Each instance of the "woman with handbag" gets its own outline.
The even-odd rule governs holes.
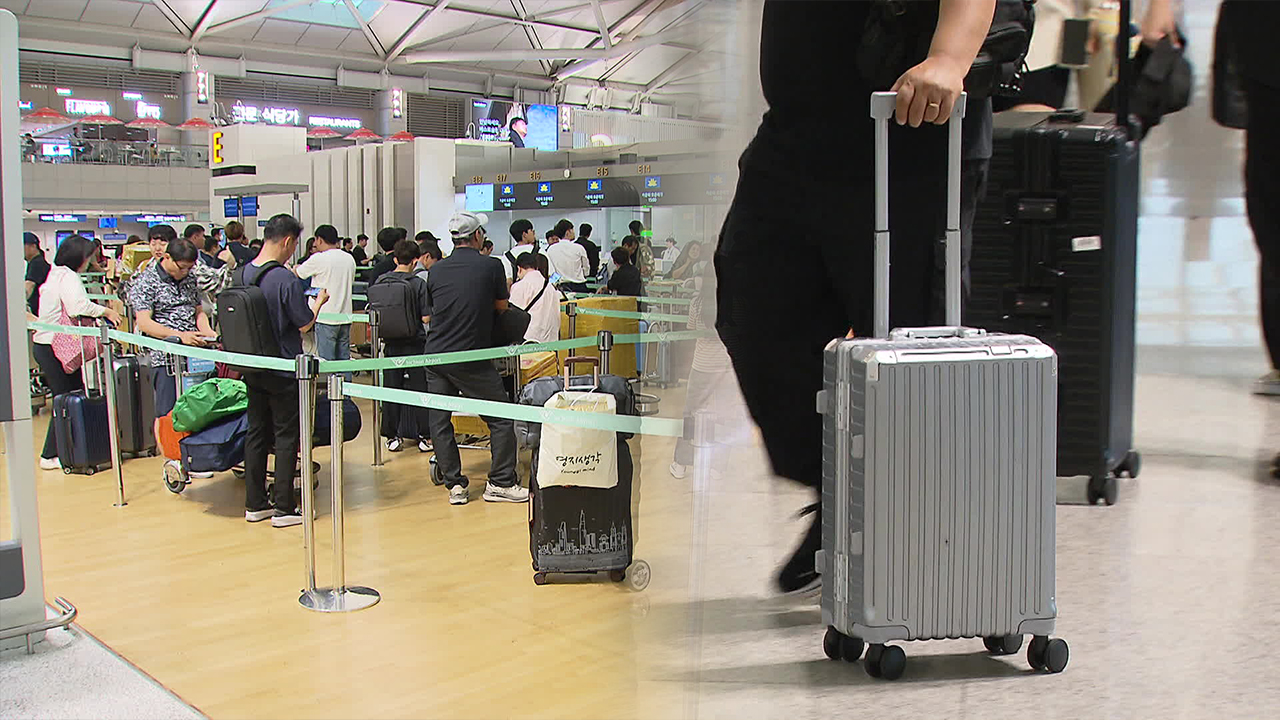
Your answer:
[[[39,322],[66,325],[78,324],[82,318],[105,318],[114,325],[119,325],[121,317],[114,309],[90,301],[79,273],[85,271],[93,260],[94,243],[78,235],[65,238],[58,249],[54,263],[45,282],[40,289]],[[33,337],[33,354],[45,377],[52,395],[56,396],[84,388],[80,370],[85,363],[94,361],[98,353],[97,340],[48,331],[37,331]],[[41,456],[40,467],[44,470],[59,470],[54,424],[50,422]]]

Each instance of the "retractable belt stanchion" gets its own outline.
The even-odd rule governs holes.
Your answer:
[[[372,425],[375,431],[371,433],[373,440],[373,458],[372,465],[376,467],[383,465],[382,454],[382,441],[381,434],[375,429],[380,427],[381,409],[381,402],[375,399],[372,403]],[[375,359],[381,359],[383,355],[379,329],[379,312],[371,307],[367,309],[371,356]],[[383,371],[375,368],[372,372],[372,382],[375,387],[383,387]]]
[[[334,374],[329,377],[328,385],[331,419],[331,462],[333,545],[333,587],[304,592],[299,602],[306,608],[320,612],[349,612],[367,608],[381,601],[377,591],[367,587],[346,585],[343,477],[343,419],[344,381],[342,375]]]
[[[692,428],[685,426],[686,438],[692,433],[694,452],[693,498],[691,540],[693,544],[689,573],[689,636],[694,688],[699,687],[701,674],[703,609],[702,602],[702,584],[707,532],[708,502],[714,440],[714,425],[712,413],[701,409],[694,415]],[[685,718],[694,720],[698,715],[698,696],[696,692],[687,694]]]
[[[296,357],[295,376],[298,387],[301,469],[302,509],[305,563],[305,589],[300,600],[303,605],[309,607],[307,598],[316,594],[314,511],[315,495],[311,457],[313,447],[314,421],[314,404],[316,377],[318,370],[318,362],[315,356],[304,354]],[[276,477],[275,482],[282,482],[282,478]],[[277,457],[277,466],[281,463]]]
[[[170,370],[173,374],[175,387],[175,400],[183,395],[184,390],[183,383],[183,378],[186,367],[186,358],[173,352],[170,356]]]
[[[565,307],[569,323],[569,338],[576,338],[576,322],[577,308],[576,303],[571,302]]]
[[[600,367],[601,374],[609,374],[610,370],[610,351],[612,350],[614,343],[613,333],[608,330],[600,330],[597,334],[597,349],[599,350],[601,362]]]
[[[107,406],[108,429],[112,464],[116,476],[117,486],[117,501],[113,506],[120,507],[127,505],[124,495],[123,470],[122,466],[123,462],[120,443],[118,411],[113,369],[114,365],[114,351],[109,335],[111,328],[110,323],[104,320],[99,323],[100,334],[98,342],[100,343],[102,360],[105,366],[105,371],[100,379]]]

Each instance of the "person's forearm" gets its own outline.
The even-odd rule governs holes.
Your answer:
[[[971,66],[990,28],[994,15],[996,0],[940,0],[939,20],[932,41],[929,54],[930,58],[945,58],[967,67]]]
[[[196,323],[198,331],[203,334],[212,336],[216,334],[212,328],[208,315],[201,310],[197,313]]]

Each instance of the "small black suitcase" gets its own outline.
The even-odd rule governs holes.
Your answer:
[[[153,371],[149,365],[142,364],[134,354],[114,357],[112,372],[115,386],[121,453],[135,456],[156,455],[157,444],[154,432],[155,413],[155,392],[151,375]]]
[[[1033,335],[1054,348],[1059,357],[1058,476],[1089,476],[1089,501],[1116,502],[1117,475],[1137,476],[1141,458],[1132,448],[1134,377],[1136,251],[1139,181],[1139,146],[1113,116],[1066,111],[1054,114],[1014,111],[996,114],[988,187],[974,220],[971,271],[972,291],[966,310],[966,323],[993,332]]]
[[[548,573],[589,573],[608,572],[614,582],[630,581],[632,588],[639,590],[647,586],[650,572],[646,562],[633,560],[632,490],[634,469],[627,433],[617,433],[619,484],[608,489],[566,486],[539,488],[536,481],[541,424],[517,422],[517,436],[522,446],[533,450],[530,490],[530,547],[536,584],[545,584]],[[616,375],[597,375],[570,377],[569,384],[575,389],[594,389],[615,395],[618,415],[636,415],[634,392],[630,383]],[[565,388],[565,377],[557,376],[537,379],[524,386],[520,394],[520,404],[540,406]],[[574,363],[598,363],[599,359],[576,357],[566,359],[566,367]]]

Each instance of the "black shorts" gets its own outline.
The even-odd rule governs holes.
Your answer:
[[[816,488],[822,481],[822,419],[815,409],[816,396],[823,383],[823,349],[833,338],[844,337],[850,329],[864,338],[873,332],[873,175],[860,164],[845,164],[851,170],[827,177],[816,177],[795,158],[813,157],[794,147],[797,133],[781,134],[764,126],[740,161],[741,177],[714,257],[717,274],[717,330],[732,360],[747,406],[761,431],[774,473]],[[943,238],[945,227],[945,154],[939,151],[933,166],[894,163],[891,167],[891,326],[918,326],[941,323]],[[961,227],[968,229],[984,181],[987,161],[966,163]]]

